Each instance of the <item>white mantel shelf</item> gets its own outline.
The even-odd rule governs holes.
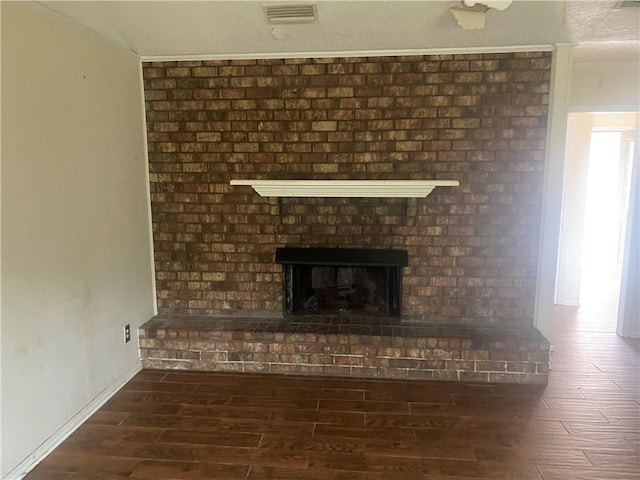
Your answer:
[[[382,197],[405,198],[417,198],[426,197],[435,187],[446,186],[459,186],[459,182],[455,180],[243,180],[231,180],[230,185],[250,185],[260,196],[267,197]]]

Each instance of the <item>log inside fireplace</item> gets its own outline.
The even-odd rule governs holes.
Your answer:
[[[275,262],[284,265],[284,314],[358,314],[401,318],[402,268],[408,265],[408,254],[406,250],[346,248],[276,248]]]

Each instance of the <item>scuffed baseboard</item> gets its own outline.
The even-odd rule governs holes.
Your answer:
[[[114,381],[101,392],[88,404],[77,413],[59,429],[33,451],[20,463],[2,478],[2,480],[20,480],[58,446],[103,405],[123,386],[141,370],[143,366],[139,363]]]

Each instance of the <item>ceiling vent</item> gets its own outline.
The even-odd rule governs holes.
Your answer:
[[[265,5],[264,8],[268,23],[273,24],[295,24],[312,23],[317,21],[317,8],[316,4],[279,4],[275,5]]]
[[[640,0],[621,0],[617,2],[616,3],[614,8],[618,9],[625,8],[640,8]]]

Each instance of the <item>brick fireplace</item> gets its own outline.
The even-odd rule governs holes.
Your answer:
[[[434,322],[448,325],[455,336],[423,331],[414,341],[480,346],[503,342],[533,342],[525,350],[535,350],[538,364],[548,343],[533,331],[533,319],[551,55],[548,51],[510,53],[396,57],[250,60],[147,63],[144,70],[158,310],[164,327],[142,331],[142,339],[151,340],[154,331],[169,335],[197,336],[195,331],[166,324],[167,319],[219,318],[219,335],[243,336],[236,327],[260,317],[278,323],[282,312],[284,269],[273,260],[277,248],[374,248],[407,250],[409,261],[402,274],[402,335],[409,334],[408,325],[434,329]],[[262,198],[249,187],[229,185],[232,179],[275,179],[427,179],[460,181],[457,188],[439,188],[425,198]],[[394,342],[394,337],[365,332],[366,342]],[[519,367],[529,373],[545,375],[544,366]],[[441,360],[465,361],[463,349]],[[486,350],[486,360],[511,357]],[[411,359],[408,350],[385,357]],[[512,332],[510,339],[499,336],[497,330]],[[238,358],[231,348],[225,358]],[[509,372],[505,362],[496,371]],[[174,351],[154,344],[154,350]]]

